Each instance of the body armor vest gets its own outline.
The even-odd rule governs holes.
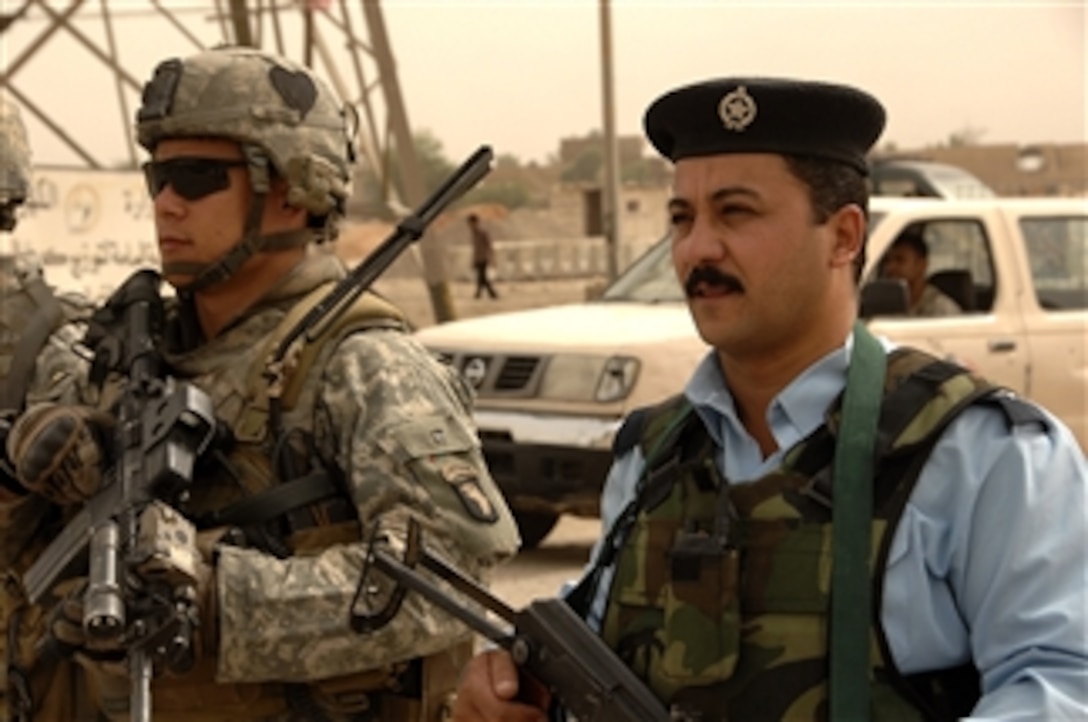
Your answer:
[[[623,534],[602,627],[602,637],[672,710],[677,719],[710,722],[721,720],[824,722],[828,715],[827,690],[831,563],[831,470],[839,401],[831,408],[828,422],[785,454],[780,468],[752,482],[734,486],[721,476],[715,457],[720,453],[686,399],[680,395],[646,411],[622,436],[641,445],[646,463],[636,500],[620,517],[613,533]],[[958,367],[914,350],[899,350],[890,355],[878,431],[873,528],[874,610],[879,610],[886,554],[903,508],[932,445],[949,422],[969,404],[989,401],[1017,407],[1007,418],[1017,423],[1030,406],[994,392],[998,389]],[[894,668],[878,613],[857,610],[871,617],[873,721],[955,719],[968,713],[978,696],[977,672],[971,667],[904,679]]]

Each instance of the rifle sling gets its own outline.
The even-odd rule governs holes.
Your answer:
[[[853,345],[833,466],[834,503],[832,507],[832,567],[830,641],[830,720],[861,720],[870,718],[870,627],[874,612],[871,603],[871,577],[869,565],[872,529],[874,450],[886,371],[886,356],[880,344],[859,320],[854,326]]]
[[[223,509],[198,516],[196,520],[197,526],[204,529],[226,526],[244,526],[264,524],[291,511],[340,494],[336,484],[328,472],[324,470],[317,470],[306,475],[265,490],[229,505]]]

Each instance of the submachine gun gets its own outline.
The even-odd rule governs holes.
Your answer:
[[[102,381],[110,371],[124,375],[112,445],[112,466],[107,470],[102,486],[24,574],[23,585],[30,601],[37,604],[60,579],[86,574],[83,625],[87,638],[126,650],[131,678],[130,719],[136,722],[151,721],[150,680],[155,666],[182,673],[193,664],[193,635],[199,623],[195,594],[199,557],[194,526],[174,509],[187,498],[196,461],[215,436],[216,424],[212,400],[196,387],[167,377],[158,347],[166,318],[159,290],[161,279],[156,271],[142,270],[131,276],[92,318],[86,342],[95,352],[91,380]]]
[[[419,524],[414,519],[409,523],[404,557],[400,561],[376,546],[381,532],[373,528],[363,571],[351,608],[350,624],[357,633],[373,632],[390,622],[397,612],[408,590],[415,591],[483,636],[509,651],[515,662],[556,695],[579,722],[669,722],[670,715],[655,696],[562,599],[542,599],[531,602],[528,607],[516,611],[446,561],[423,547]],[[418,571],[424,569],[505,622],[506,629],[448,593]],[[391,578],[397,584],[390,590],[375,577],[375,572]]]

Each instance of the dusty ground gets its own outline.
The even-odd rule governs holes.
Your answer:
[[[590,551],[600,532],[600,520],[564,516],[555,529],[538,548],[521,553],[516,559],[498,570],[493,585],[493,592],[515,607],[521,607],[536,598],[553,597],[565,582],[577,579],[588,560]]]

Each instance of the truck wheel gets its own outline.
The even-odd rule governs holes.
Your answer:
[[[549,512],[513,510],[513,513],[518,527],[522,542],[521,549],[526,550],[536,548],[553,529],[558,521],[560,515]]]

